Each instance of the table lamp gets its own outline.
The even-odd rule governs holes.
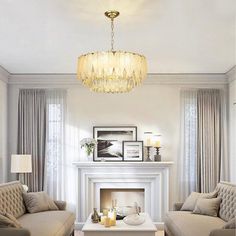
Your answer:
[[[32,159],[31,155],[25,154],[12,154],[11,157],[11,173],[18,173],[19,175],[19,181],[23,184],[24,184],[23,175],[23,173],[31,173],[32,171]],[[26,185],[23,185],[24,188],[27,192],[28,188]]]

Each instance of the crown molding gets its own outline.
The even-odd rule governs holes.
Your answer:
[[[144,83],[147,84],[162,84],[191,85],[191,84],[198,85],[224,85],[228,83],[227,78],[224,73],[182,73],[176,74],[178,73],[172,74],[174,73],[168,74],[169,73],[161,74],[157,74],[148,74],[148,75],[147,81],[146,79]]]
[[[1,66],[0,67],[0,80],[6,83],[10,82],[9,81],[10,73],[5,69]]]
[[[9,84],[47,84],[45,85],[52,84],[69,85],[73,84],[72,85],[76,84],[79,85],[82,83],[76,78],[76,74],[11,74],[10,78],[9,79]]]
[[[186,85],[193,84],[197,85],[201,84],[206,85],[204,84],[211,85],[224,85],[228,83],[227,75],[223,73],[195,74],[166,74],[150,73],[147,77],[143,84],[171,84]],[[57,85],[81,85],[81,81],[77,80],[76,74],[11,74],[8,83],[11,84],[30,84],[34,85],[36,84],[47,85],[51,84],[52,85],[56,84]]]
[[[236,65],[232,67],[226,74],[226,75],[228,79],[228,81],[229,83],[235,80],[236,80]]]

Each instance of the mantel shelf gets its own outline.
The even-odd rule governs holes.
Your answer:
[[[121,167],[127,167],[144,168],[142,167],[149,168],[156,168],[169,167],[173,165],[175,163],[170,161],[156,162],[111,162],[105,161],[107,162],[73,162],[73,166],[74,165],[78,168],[85,168],[104,167],[116,167],[114,168]]]

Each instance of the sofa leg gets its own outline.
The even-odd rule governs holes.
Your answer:
[[[74,236],[75,235],[74,230],[73,230],[71,234],[71,236]]]

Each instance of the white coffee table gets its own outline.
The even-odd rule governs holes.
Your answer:
[[[129,225],[125,224],[122,220],[117,221],[117,225],[107,228],[104,227],[104,225],[92,223],[91,218],[91,214],[88,218],[82,230],[84,232],[84,236],[155,236],[155,232],[157,232],[157,228],[156,227],[153,223],[150,217],[147,213],[140,213],[145,216],[145,221],[142,225],[134,226]]]

